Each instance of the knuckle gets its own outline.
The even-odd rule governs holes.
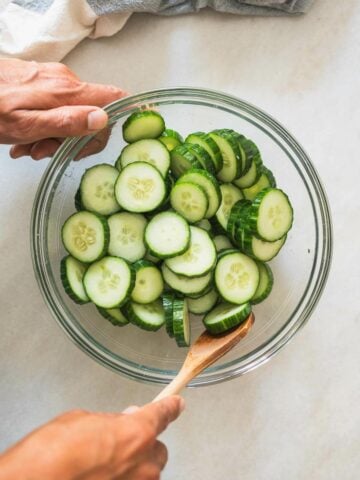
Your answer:
[[[60,130],[68,130],[68,129],[72,131],[77,126],[78,122],[74,114],[70,109],[65,108],[60,110],[59,110],[56,121],[56,127]]]

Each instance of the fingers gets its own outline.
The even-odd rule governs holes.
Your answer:
[[[91,134],[102,129],[107,125],[108,119],[107,113],[99,108],[88,106],[67,106],[41,111],[27,111],[22,113],[22,122],[18,132],[19,138],[19,143],[29,143],[51,137],[81,136]]]
[[[92,105],[102,107],[119,99],[125,97],[129,95],[126,91],[112,85],[106,85],[91,83],[82,83],[74,90],[73,95],[69,98],[68,105]]]
[[[145,405],[137,412],[132,415],[139,420],[148,423],[154,431],[156,436],[165,430],[170,423],[177,419],[185,407],[185,402],[180,396],[170,396],[160,401]]]
[[[19,158],[23,156],[31,156],[35,160],[39,160],[44,158],[53,156],[61,144],[63,140],[53,138],[51,139],[45,139],[38,142],[21,145],[13,145],[10,150],[10,156],[15,159]]]
[[[30,156],[35,160],[40,160],[49,157],[53,156],[61,144],[61,141],[54,139],[46,139],[35,143],[32,147],[30,152]]]
[[[158,466],[160,470],[163,470],[168,460],[168,452],[167,448],[163,442],[157,441],[154,446],[151,458],[154,463]]]

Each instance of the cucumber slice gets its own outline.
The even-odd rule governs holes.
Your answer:
[[[173,331],[176,343],[180,347],[188,347],[190,344],[190,321],[189,317],[187,304],[186,300],[182,299],[174,299],[173,306]]]
[[[218,296],[217,292],[212,288],[208,293],[196,299],[188,297],[187,300],[189,311],[194,314],[198,315],[205,314],[211,310],[218,301]]]
[[[243,142],[245,139],[244,135],[242,135],[237,132],[233,130],[229,129],[230,130],[227,130],[232,136],[237,143],[239,150],[239,156],[241,165],[240,172],[239,176],[244,174],[250,167],[251,159],[248,159],[246,152],[246,150],[243,146]]]
[[[163,118],[158,112],[151,110],[145,110],[143,111],[135,112],[129,116],[124,123],[122,128],[124,140],[129,144],[142,139],[154,139],[160,136],[163,132],[165,128],[165,123]]]
[[[249,211],[248,222],[249,229],[262,239],[269,242],[273,242],[280,239],[285,236],[292,226],[293,220],[293,209],[287,196],[282,190],[274,188],[270,188],[260,191],[255,198]]]
[[[187,182],[194,183],[198,185],[204,189],[207,195],[209,202],[209,206],[206,214],[206,218],[210,218],[214,216],[220,205],[221,201],[221,192],[217,181],[214,176],[204,170],[200,169],[191,169],[186,172],[179,178],[177,183]]]
[[[159,263],[161,260],[161,259],[153,255],[148,251],[147,252],[144,258],[144,259],[149,261],[155,264]]]
[[[185,145],[189,148],[191,152],[193,152],[201,164],[204,169],[213,175],[217,174],[216,173],[216,170],[213,162],[210,156],[205,149],[201,146],[197,144],[183,144]]]
[[[186,138],[185,142],[188,143],[195,144],[199,145],[205,149],[211,158],[213,162],[216,173],[220,171],[223,165],[223,162],[220,150],[218,146],[214,140],[207,134],[203,132],[196,132],[191,134]]]
[[[251,159],[250,167],[248,171],[240,177],[234,180],[233,183],[241,189],[248,188],[255,184],[259,179],[261,175],[263,165],[260,153],[256,145],[250,140],[246,138],[247,145],[249,149],[252,152],[251,155],[248,155]]]
[[[136,272],[136,277],[135,286],[131,294],[131,298],[134,302],[144,304],[150,303],[158,299],[163,292],[164,284],[162,276],[158,268],[149,261],[140,260],[133,265]]]
[[[201,228],[207,232],[210,236],[211,238],[212,234],[212,226],[208,219],[203,219],[195,224],[195,226]]]
[[[239,252],[233,252],[222,256],[218,261],[215,271],[215,284],[220,294],[225,301],[236,304],[241,304],[250,300],[253,296],[259,284],[259,271],[255,261],[244,254]]]
[[[257,262],[257,264],[259,271],[260,278],[258,287],[254,295],[251,299],[251,304],[257,304],[261,302],[267,298],[270,294],[273,287],[274,280],[273,278],[273,274],[270,267],[265,263]]]
[[[159,170],[163,177],[166,176],[170,166],[170,155],[168,149],[159,140],[153,139],[147,139],[143,140],[140,140],[126,146],[122,151],[120,156],[121,170],[131,163],[140,162],[144,162],[153,165]]]
[[[97,307],[98,312],[106,319],[111,322],[114,326],[124,326],[128,324],[129,324],[129,320],[126,318],[119,308],[108,309],[104,309],[99,307]]]
[[[250,170],[252,163],[252,161],[253,157],[259,153],[259,151],[255,144],[251,140],[247,139],[244,135],[238,134],[237,136],[237,140],[239,144],[244,153],[244,160],[243,169],[241,175],[241,176],[245,176],[248,171]]]
[[[181,216],[174,212],[169,211],[167,212],[162,212],[154,216],[147,225],[145,232],[145,241],[151,253],[152,254],[161,258],[168,258],[180,255],[188,249],[190,244],[190,231],[189,226],[185,220]]]
[[[65,222],[62,228],[62,241],[65,248],[72,256],[81,262],[86,263],[94,262],[104,256],[107,250],[109,241],[109,227],[106,218],[94,213],[85,211],[81,211],[70,216]]]
[[[238,188],[231,184],[221,184],[220,188],[222,196],[222,200],[219,208],[215,216],[216,220],[221,227],[222,231],[227,232],[227,226],[230,213],[232,208],[235,203],[243,198],[242,192]]]
[[[107,256],[89,266],[84,276],[83,282],[85,290],[88,296],[95,305],[102,308],[109,309],[119,307],[127,301],[135,283],[135,273],[131,266],[124,260],[117,257]]]
[[[99,164],[87,169],[82,177],[80,185],[80,191],[81,205],[83,209],[97,213],[105,216],[110,215],[120,210],[120,207],[115,198],[114,187],[119,174],[119,172],[114,166],[107,164]]]
[[[238,244],[239,248],[246,254],[257,260],[265,262],[272,260],[279,252],[286,240],[286,235],[278,240],[272,242],[268,242],[260,239],[253,235],[246,228],[241,230],[241,244]]]
[[[157,139],[160,141],[165,145],[169,152],[170,152],[176,147],[182,144],[183,143],[183,139],[180,134],[176,131],[171,129],[165,129],[161,136]]]
[[[247,200],[243,199],[234,203],[231,209],[230,214],[228,218],[227,228],[227,232],[232,240],[235,241],[235,235],[237,231],[242,225],[242,223],[246,217],[247,211],[251,206],[251,202]]]
[[[231,182],[241,174],[241,170],[242,166],[240,153],[239,149],[238,144],[229,131],[221,130],[216,130],[209,133],[210,137],[216,142],[220,150],[223,160],[223,165],[221,170],[217,174],[217,178],[223,182]]]
[[[161,300],[157,300],[153,302],[148,304],[141,304],[134,302],[129,302],[126,307],[126,311],[130,322],[135,325],[145,330],[150,331],[157,331],[164,325],[165,321],[165,312]]]
[[[83,207],[81,201],[81,195],[80,186],[75,193],[74,201],[74,205],[76,210],[79,211],[83,210]]]
[[[188,145],[182,144],[172,150],[170,154],[171,158],[171,170],[173,175],[178,178],[185,172],[193,168],[202,169],[203,167],[194,152],[190,149]]]
[[[60,271],[62,284],[66,292],[72,300],[79,304],[84,304],[90,301],[84,289],[82,281],[88,265],[85,265],[69,255],[69,256],[64,257],[61,261]]]
[[[258,193],[262,190],[266,188],[272,187],[276,187],[276,182],[274,177],[271,171],[264,166],[262,166],[261,170],[261,174],[258,180],[255,184],[248,188],[243,189],[242,192],[245,198],[249,200],[253,200]]]
[[[159,207],[166,197],[166,185],[160,172],[153,166],[144,162],[137,162],[128,165],[121,171],[115,185],[115,196],[120,206],[127,211],[140,213],[145,212],[149,212]]]
[[[251,312],[251,307],[250,303],[245,303],[241,305],[235,306],[230,304],[224,303],[216,307],[204,317],[203,322],[207,330],[212,334],[220,334],[225,332],[239,325],[247,319]]]
[[[211,283],[213,276],[211,271],[205,275],[201,277],[188,278],[186,277],[177,275],[174,273],[163,263],[162,268],[163,277],[166,283],[174,290],[182,294],[186,295],[190,295],[203,294]]]
[[[166,266],[174,273],[178,275],[182,275],[188,277],[196,277],[205,275],[208,272],[213,269],[216,263],[216,250],[214,244],[206,231],[200,228],[194,226],[190,226],[190,232],[191,232],[189,248],[181,255],[172,258],[168,258],[165,262]]]
[[[194,183],[186,182],[178,183],[173,187],[170,196],[171,206],[190,223],[198,222],[205,217],[209,205],[209,201],[205,190],[200,186]]]
[[[174,337],[173,326],[173,305],[175,297],[172,293],[166,293],[162,295],[162,302],[165,314],[165,324],[166,332],[168,333],[169,337],[173,338]]]
[[[110,230],[110,239],[108,251],[111,256],[116,256],[121,257],[130,262],[135,262],[144,257],[146,250],[144,239],[144,234],[147,221],[143,215],[134,213],[120,212],[109,217],[108,222]]]
[[[233,246],[227,236],[223,235],[218,235],[213,238],[213,240],[214,244],[217,251],[218,252],[222,251],[221,250],[233,248]]]

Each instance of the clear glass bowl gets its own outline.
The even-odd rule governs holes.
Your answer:
[[[329,270],[332,250],[332,231],[328,202],[319,178],[310,160],[302,148],[286,129],[268,115],[257,108],[239,99],[219,92],[192,88],[172,88],[148,92],[117,101],[107,107],[112,129],[107,145],[101,152],[78,161],[73,160],[82,152],[86,152],[92,137],[70,138],[65,141],[50,163],[41,181],[34,204],[31,231],[33,264],[40,289],[50,310],[61,327],[81,349],[103,365],[134,379],[156,383],[167,383],[174,377],[183,361],[188,349],[177,348],[173,339],[169,339],[164,329],[155,333],[148,333],[130,325],[124,328],[114,327],[100,316],[93,305],[77,306],[65,293],[61,283],[59,271],[60,261],[65,253],[60,237],[61,226],[69,215],[74,212],[74,196],[85,168],[101,162],[114,163],[124,144],[121,132],[122,125],[127,116],[140,106],[155,106],[164,117],[168,127],[177,130],[185,136],[192,131],[209,131],[216,128],[232,128],[252,139],[259,147],[265,164],[273,171],[279,186],[288,192],[295,211],[294,224],[284,248],[271,263],[275,280],[274,289],[267,300],[254,308],[256,320],[252,331],[227,355],[191,382],[191,386],[202,386],[230,379],[247,372],[267,361],[290,340],[310,316],[323,290]],[[192,323],[192,337],[196,338],[203,328],[200,320],[194,319]]]

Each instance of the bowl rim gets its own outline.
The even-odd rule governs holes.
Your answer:
[[[287,322],[268,340],[241,358],[243,365],[238,365],[239,359],[224,365],[232,369],[224,371],[224,366],[211,368],[191,382],[190,387],[214,384],[237,377],[249,372],[268,361],[293,338],[295,334],[308,320],[318,302],[325,287],[330,270],[333,247],[333,233],[330,209],[326,193],[318,174],[309,157],[299,143],[278,121],[262,110],[248,102],[234,96],[210,89],[190,87],[172,87],[147,91],[117,100],[104,108],[109,115],[110,125],[118,120],[112,115],[120,108],[127,113],[139,103],[155,101],[176,96],[181,98],[179,102],[168,100],[160,103],[184,103],[182,97],[187,98],[193,104],[192,99],[201,99],[201,104],[206,105],[205,101],[218,102],[223,105],[222,110],[230,111],[242,117],[241,112],[248,114],[270,128],[271,133],[245,117],[249,121],[265,132],[287,155],[300,175],[309,194],[315,221],[316,242],[314,260],[308,283],[302,296]],[[134,362],[124,359],[124,363],[114,362],[114,355],[104,347],[97,348],[97,342],[84,331],[80,332],[65,320],[54,298],[55,292],[47,271],[47,251],[46,242],[48,201],[51,196],[50,180],[61,166],[61,175],[70,161],[69,155],[74,148],[81,149],[87,142],[92,136],[66,138],[48,165],[40,181],[32,210],[30,236],[32,261],[36,279],[44,300],[57,323],[76,345],[99,363],[118,373],[134,379],[149,383],[166,384],[174,377],[175,371],[150,368],[138,365]],[[315,194],[314,198],[297,162],[304,168]],[[278,139],[282,140],[292,152],[296,161],[291,158]],[[292,319],[299,311],[303,307],[295,322],[291,323]],[[316,279],[311,277],[316,270]],[[309,296],[304,306],[305,296]]]

